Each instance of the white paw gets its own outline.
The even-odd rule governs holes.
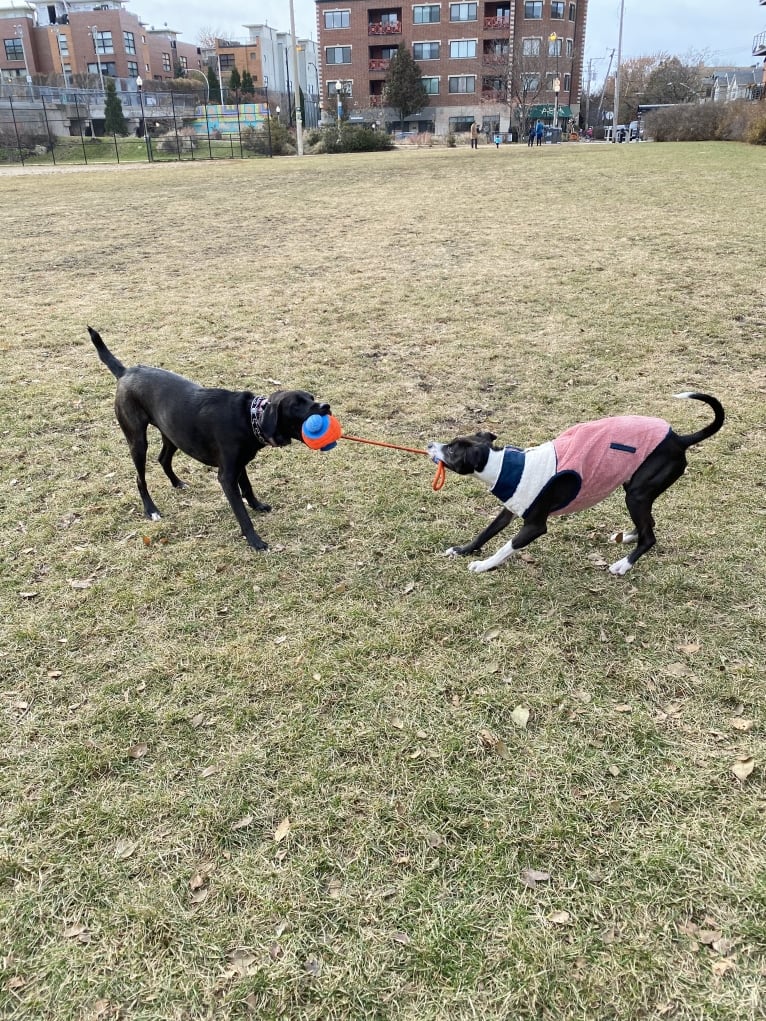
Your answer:
[[[620,560],[612,564],[609,568],[610,573],[617,576],[624,576],[633,566],[629,561],[628,557],[625,557]]]
[[[157,512],[153,512],[151,515],[151,520],[156,521],[162,520],[161,519],[161,515]]]
[[[443,552],[442,556],[447,557],[456,557],[459,555],[456,547],[450,547]]]
[[[469,563],[468,570],[474,573],[483,573],[492,569],[494,565],[490,559],[480,561],[473,561]]]

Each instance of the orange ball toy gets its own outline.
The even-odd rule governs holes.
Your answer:
[[[302,428],[302,440],[309,448],[325,451],[333,448],[342,435],[342,429],[338,420],[332,415],[321,415],[315,414],[306,419]]]

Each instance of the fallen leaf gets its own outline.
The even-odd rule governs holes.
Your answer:
[[[201,778],[208,778],[213,775],[220,771],[220,766],[213,764],[203,769],[200,774]]]
[[[317,958],[311,957],[304,962],[304,969],[307,974],[313,977],[318,976],[321,970],[321,963]]]
[[[208,887],[203,887],[196,890],[191,890],[189,900],[194,904],[202,904],[208,897],[210,892]]]
[[[485,642],[489,642],[499,637],[501,630],[500,628],[493,628],[486,631],[482,636],[482,640]]]
[[[631,704],[618,704],[613,707],[615,712],[622,713],[627,713],[632,712],[633,708]]]
[[[64,938],[71,939],[76,939],[82,942],[88,942],[90,938],[90,933],[87,926],[83,924],[77,923],[66,928],[63,933]]]
[[[190,719],[189,722],[191,726],[196,728],[201,726],[204,723],[205,717],[203,713],[198,713]]]
[[[327,892],[330,897],[335,899],[339,898],[341,893],[343,884],[341,879],[337,877],[332,877],[328,883]]]
[[[404,728],[404,723],[399,716],[392,717],[390,722],[392,727],[401,730]]]
[[[732,958],[723,958],[718,960],[714,960],[712,964],[712,969],[713,975],[717,978],[721,978],[729,971],[736,968],[736,961]]]
[[[561,910],[553,912],[547,916],[548,920],[554,924],[560,925],[564,925],[569,923],[571,916],[569,912],[565,910]]]
[[[279,943],[275,942],[270,945],[269,950],[269,956],[272,961],[276,961],[284,955],[284,951],[282,947]]]
[[[511,719],[515,726],[521,729],[526,729],[530,715],[530,711],[526,708],[522,706],[518,706],[511,712]]]
[[[483,729],[479,732],[479,736],[481,743],[485,748],[490,749],[494,748],[498,739],[492,732],[486,729]]]
[[[551,877],[549,873],[532,869],[526,869],[521,872],[521,879],[523,884],[531,888],[535,888],[538,883],[548,882]]]
[[[749,732],[753,726],[753,721],[751,720],[740,717],[734,717],[729,722],[730,726],[739,731],[744,732]]]
[[[711,945],[716,941],[722,938],[721,932],[717,930],[698,930],[696,933],[696,939],[704,945]]]
[[[147,755],[148,747],[145,743],[139,743],[132,746],[128,751],[128,756],[133,759],[140,759]]]
[[[17,990],[23,988],[26,984],[26,980],[21,976],[15,975],[8,980],[7,985],[8,990],[11,991]]]
[[[274,644],[278,645],[282,644],[287,641],[287,637],[285,634],[274,639]]]
[[[227,969],[227,973],[232,977],[246,977],[251,974],[251,970],[256,963],[256,957],[249,951],[242,948],[236,948],[227,955],[231,966]]]
[[[126,839],[120,839],[115,846],[115,858],[118,860],[124,860],[132,856],[138,846],[137,843]]]
[[[72,579],[68,579],[68,583],[73,589],[77,589],[82,590],[92,587],[93,579],[86,579],[80,580]]]
[[[275,934],[277,938],[280,938],[285,932],[289,930],[290,924],[288,919],[282,919],[275,928]]]
[[[614,764],[610,764],[608,767],[608,772],[614,777],[619,776],[620,771],[618,766]]]
[[[731,769],[735,776],[743,783],[752,773],[755,767],[755,760],[749,756],[744,756],[736,760]]]
[[[289,817],[285,817],[275,830],[274,835],[274,839],[276,843],[281,842],[287,835],[291,827]]]
[[[712,948],[719,954],[725,957],[731,954],[735,947],[734,941],[726,938],[722,938],[716,940],[711,943]]]
[[[392,939],[397,942],[403,945],[408,945],[411,941],[410,936],[405,932],[401,931],[397,931],[392,934]]]
[[[699,651],[701,647],[699,643],[691,643],[687,644],[678,645],[677,650],[683,652],[684,654],[691,655]]]
[[[56,679],[62,676],[62,671],[58,670],[49,670],[48,673],[48,677],[52,679]]]
[[[403,595],[407,595],[413,592],[417,584],[413,581],[409,581],[404,587],[402,591]]]
[[[666,673],[672,676],[679,677],[688,675],[690,671],[689,667],[684,663],[678,662],[669,664],[666,668]]]
[[[21,591],[19,594],[20,598],[25,599],[31,599],[37,597],[38,593],[37,591]]]
[[[254,817],[251,815],[245,815],[231,825],[231,831],[237,831],[248,827],[252,824]]]

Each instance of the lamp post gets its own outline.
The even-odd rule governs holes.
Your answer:
[[[200,69],[192,68],[187,68],[187,74],[191,74],[193,72],[200,74],[205,84],[206,90],[206,105],[209,105],[209,101],[210,87],[208,79],[206,75]]]
[[[313,67],[315,76],[316,85],[316,89],[310,92],[312,104],[312,127],[316,127],[318,122],[317,112],[319,95],[319,79],[318,70],[316,64],[309,61],[306,65],[307,70]]]
[[[617,140],[615,136],[619,118],[620,86],[620,78],[622,54],[623,20],[624,22],[624,0],[621,0],[618,41],[617,60],[615,78],[614,107],[612,121],[612,143],[616,143]]]
[[[300,104],[300,89],[296,38],[295,27],[294,0],[290,0],[289,5],[290,18],[291,40],[293,52],[293,80],[295,103],[296,133],[296,147],[298,156],[303,156],[303,149],[302,114]]]
[[[342,80],[337,80],[335,84],[336,88],[337,114],[338,142],[341,143],[341,133],[343,110],[343,84]]]
[[[148,163],[152,161],[152,155],[150,143],[148,135],[147,124],[144,111],[143,96],[142,88],[143,84],[142,78],[139,75],[136,79],[136,84],[141,110],[141,121],[143,128],[145,142],[146,146]]]
[[[88,28],[92,36],[98,69],[101,89],[102,93],[104,90],[104,83],[102,70],[98,45],[98,41],[99,31],[97,27],[93,26]]]
[[[558,102],[560,89],[559,62],[559,50],[558,45],[559,41],[557,33],[553,32],[548,36],[549,44],[549,55],[551,55],[551,48],[556,55],[556,75],[553,82],[554,98],[554,110],[553,127],[558,128]]]
[[[266,115],[267,121],[268,140],[269,150],[269,158],[273,157],[271,129],[271,113],[268,95],[268,76],[264,74],[264,83],[266,103],[267,111]]]

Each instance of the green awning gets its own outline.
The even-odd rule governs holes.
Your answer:
[[[528,119],[553,119],[555,112],[554,104],[540,104],[530,107],[527,113]],[[558,106],[558,117],[562,120],[570,119],[573,115],[570,107],[566,105]]]

